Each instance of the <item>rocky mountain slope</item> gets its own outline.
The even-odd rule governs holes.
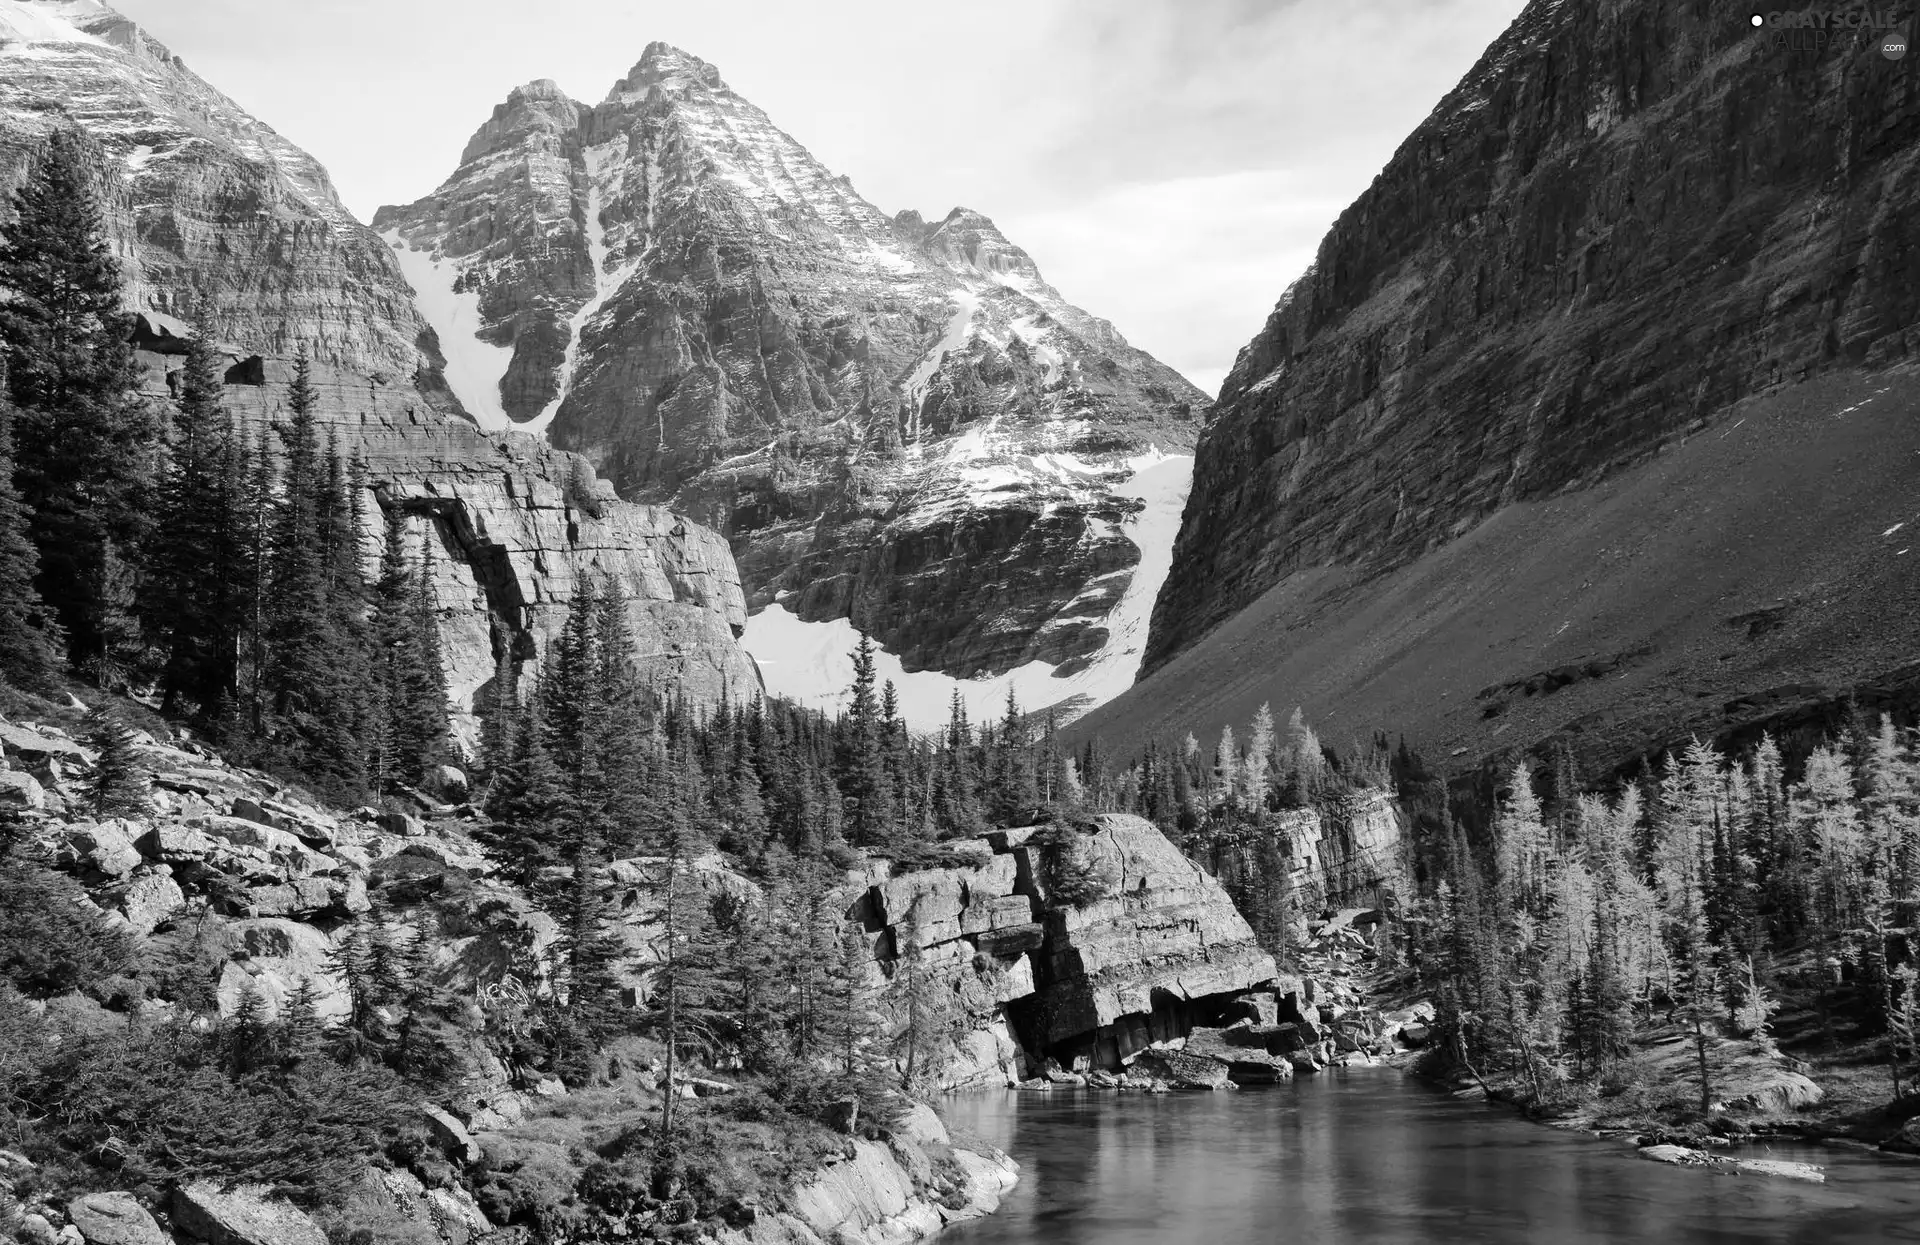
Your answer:
[[[3,0],[0,4],[0,190],[18,185],[40,139],[53,126],[77,125],[97,140],[114,177],[105,196],[109,235],[126,267],[132,306],[194,320],[249,353],[289,355],[303,345],[319,360],[412,393],[414,399],[451,412],[459,409],[439,377],[438,345],[390,251],[343,207],[322,165],[227,98],[134,24],[96,0]]]
[[[226,405],[250,427],[287,418],[284,401],[293,352],[304,347],[314,359],[321,416],[340,453],[364,458],[369,470],[368,527],[376,535],[383,512],[403,519],[413,546],[432,535],[442,638],[460,733],[475,735],[473,715],[503,658],[523,666],[545,651],[582,576],[611,576],[631,598],[633,631],[646,669],[701,701],[753,692],[759,677],[737,643],[747,618],[731,553],[712,531],[660,508],[621,502],[585,461],[524,436],[486,434],[465,419],[440,378],[438,347],[390,248],[342,207],[320,165],[209,86],[136,26],[93,0],[0,0],[0,184],[16,184],[49,126],[76,125],[99,145],[108,230],[139,317],[136,340],[144,390],[157,402],[169,398],[191,320],[205,325],[227,351]]]
[[[469,408],[587,455],[627,498],[670,504],[731,538],[752,608],[815,622],[852,617],[913,670],[967,677],[1041,664],[1052,674],[1083,670],[1113,637],[1109,618],[1140,561],[1140,501],[1124,488],[1137,471],[1190,448],[1205,397],[1169,369],[1127,344],[1110,325],[1067,303],[987,217],[960,207],[933,223],[910,211],[889,218],[825,168],[699,59],[657,42],[597,106],[578,103],[545,80],[515,90],[471,139],[456,171],[433,195],[375,216],[449,354],[449,375]]]
[[[149,955],[190,927],[224,961],[215,989],[219,1014],[229,1019],[256,998],[264,1020],[282,1019],[304,985],[323,1024],[342,1024],[353,1006],[337,952],[369,920],[429,941],[424,970],[475,1013],[501,990],[546,989],[563,939],[558,923],[506,880],[471,835],[478,812],[471,804],[421,802],[413,812],[327,809],[257,772],[234,767],[190,739],[139,735],[137,760],[152,782],[141,812],[104,818],[88,815],[82,784],[96,758],[55,722],[0,719],[0,812],[21,820],[45,858],[84,887],[83,904],[126,932]],[[419,1108],[433,1150],[415,1166],[368,1167],[352,1197],[383,1208],[387,1225],[455,1245],[527,1241],[529,1229],[495,1224],[474,1194],[486,1165],[554,1162],[562,1169],[584,1161],[549,1142],[542,1124],[607,1110],[589,1091],[576,1106],[557,1078],[529,1079],[486,1049],[475,1031],[462,1053],[470,1068],[454,1093]],[[716,1238],[748,1245],[819,1245],[820,1241],[904,1242],[991,1211],[1016,1178],[1017,1166],[993,1147],[951,1139],[933,1110],[918,1105],[887,1140],[849,1139],[843,1156],[790,1191],[784,1205]],[[88,1245],[203,1243],[207,1245],[321,1245],[328,1238],[305,1213],[265,1191],[190,1180],[167,1192],[90,1193],[58,1203],[22,1207],[12,1194],[52,1196],[25,1156],[0,1148],[0,1234],[35,1242],[55,1239],[53,1222],[68,1221]],[[658,859],[636,858],[610,862],[595,880],[619,909],[627,975],[642,993],[661,953],[664,874]],[[755,903],[759,888],[712,854],[693,862],[701,888]],[[719,1093],[728,1086],[682,1073],[677,1080],[687,1092]],[[142,1015],[155,1024],[172,1014],[172,1001],[150,998]]]
[[[1476,757],[1491,748],[1568,737],[1592,765],[1609,765],[1677,730],[1727,730],[1853,689],[1899,698],[1911,684],[1913,583],[1900,526],[1914,520],[1913,376],[1903,365],[1918,344],[1912,221],[1920,171],[1920,96],[1910,62],[1884,58],[1872,32],[1817,46],[1760,28],[1731,3],[1534,2],[1408,140],[1324,240],[1316,260],[1241,354],[1202,441],[1172,571],[1155,607],[1143,685],[1087,726],[1129,738],[1234,719],[1262,700],[1305,704],[1318,722],[1404,731],[1427,752]]]

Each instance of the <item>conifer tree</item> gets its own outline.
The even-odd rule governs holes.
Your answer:
[[[96,756],[86,787],[89,806],[97,816],[140,812],[144,808],[146,781],[133,732],[120,718],[103,705],[96,705],[86,716],[86,738]]]
[[[284,1063],[295,1066],[315,1056],[320,1050],[324,1033],[318,1010],[318,992],[311,978],[303,975],[290,998],[280,1037],[281,1057]]]
[[[859,847],[885,847],[891,844],[894,831],[893,802],[881,705],[876,693],[876,654],[870,637],[863,629],[853,656],[854,676],[849,693],[841,776],[850,840]]]
[[[662,945],[650,1001],[649,1018],[666,1049],[661,1132],[670,1142],[673,1137],[677,1066],[693,1051],[710,1049],[723,1024],[726,984],[718,968],[722,950],[713,928],[711,903],[694,872],[695,846],[690,827],[681,821],[667,839]]]
[[[1030,815],[1038,797],[1027,728],[1011,683],[1008,690],[1005,712],[995,737],[992,755],[991,788],[989,815],[999,825],[1018,825]]]
[[[0,678],[24,690],[50,695],[60,668],[64,639],[59,626],[41,600],[37,589],[38,555],[29,537],[29,515],[14,486],[14,410],[7,392],[5,355],[0,353]]]
[[[444,754],[449,730],[446,685],[431,594],[431,542],[425,540],[417,570],[406,557],[403,520],[397,515],[387,515],[380,572],[373,594],[373,615],[368,628],[376,657],[374,728],[377,781],[416,784]]]
[[[145,612],[146,625],[160,651],[162,711],[177,712],[183,699],[194,706],[204,720],[217,720],[236,689],[237,625],[243,615],[242,516],[235,508],[233,429],[222,403],[223,385],[214,346],[202,331],[193,333],[182,367],[166,466],[156,491],[157,511]]]
[[[53,132],[13,200],[13,218],[0,245],[0,342],[4,342],[10,395],[15,406],[15,483],[30,514],[30,534],[38,553],[38,591],[63,628],[72,664],[90,673],[113,673],[101,663],[125,657],[106,646],[124,639],[123,591],[128,580],[119,567],[140,545],[146,528],[154,423],[144,404],[134,394],[130,317],[121,308],[120,272],[106,242],[96,188],[97,153],[79,130],[64,127]]]
[[[827,977],[822,1033],[824,1051],[832,1063],[835,1093],[853,1108],[839,1120],[849,1132],[857,1132],[863,1119],[883,1128],[894,1122],[905,1105],[896,1089],[889,1061],[886,1021],[882,1014],[883,997],[867,942],[854,922],[840,923]]]

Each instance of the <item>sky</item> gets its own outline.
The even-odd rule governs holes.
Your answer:
[[[131,0],[108,0],[241,105],[318,158],[358,217],[426,195],[454,170],[465,141],[516,84],[551,77],[579,101],[597,103],[656,38],[713,62],[730,85],[887,213],[914,207],[931,220],[962,204],[990,216],[1070,301],[1113,322],[1127,338],[1213,393],[1287,285],[1304,271],[1328,226],[1521,8],[1521,0],[971,0],[959,5],[889,0]]]

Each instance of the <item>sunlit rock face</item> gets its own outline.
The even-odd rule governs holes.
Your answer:
[[[909,970],[924,973],[948,998],[959,1022],[945,1082],[952,1089],[1004,1084],[1036,1072],[1047,1057],[1113,1068],[1156,1041],[1184,1038],[1191,1025],[1233,996],[1277,978],[1277,969],[1219,883],[1187,859],[1149,822],[1129,815],[1105,815],[1081,841],[1089,861],[1107,879],[1104,896],[1079,904],[1068,903],[1050,888],[1051,852],[1028,828],[996,832],[978,844],[978,862],[875,879],[853,908],[873,936],[877,967],[888,978]]]
[[[586,455],[626,498],[668,504],[730,537],[753,610],[775,602],[808,622],[853,617],[912,670],[994,675],[1035,661],[1073,669],[1109,643],[1108,618],[1142,556],[1131,522],[1141,503],[1119,491],[1142,466],[1191,447],[1206,396],[1098,319],[1067,303],[986,216],[959,207],[939,221],[882,213],[733,90],[708,63],[656,43],[598,105],[574,103],[544,80],[516,89],[470,141],[455,172],[433,195],[376,216],[439,330],[462,401]]]
[[[321,366],[314,368],[323,437],[343,456],[363,464],[366,490],[360,497],[369,575],[374,571],[385,522],[401,523],[410,557],[429,567],[457,732],[471,745],[498,674],[529,675],[559,632],[580,584],[592,580],[598,593],[616,590],[626,599],[637,664],[649,681],[662,690],[678,689],[700,704],[749,698],[760,690],[759,675],[737,641],[747,619],[737,571],[726,542],[716,532],[664,508],[621,501],[585,460],[522,434],[489,432],[433,412],[408,391],[373,388],[357,373]],[[252,437],[263,423],[284,427],[292,361],[227,352],[230,368],[256,373],[262,383],[228,383],[224,401]],[[159,400],[180,357],[145,348],[137,352],[149,392]]]
[[[0,3],[0,187],[18,186],[44,136],[55,126],[76,126],[96,142],[103,167],[103,200],[111,243],[122,260],[132,306],[196,322],[247,353],[290,355],[303,346],[318,360],[410,392],[414,400],[453,413],[459,409],[440,380],[438,347],[389,248],[343,207],[322,165],[193,73],[185,63],[125,18],[93,0],[5,0]]]

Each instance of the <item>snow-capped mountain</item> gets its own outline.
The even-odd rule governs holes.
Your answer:
[[[931,224],[912,211],[889,217],[821,164],[701,60],[657,42],[597,106],[575,102],[546,80],[516,89],[471,139],[454,174],[431,196],[376,216],[447,351],[449,382],[479,419],[540,432],[593,460],[627,497],[670,504],[730,536],[756,616],[747,633],[774,689],[807,690],[813,645],[835,652],[857,622],[897,658],[904,683],[917,671],[971,679],[1018,674],[1026,704],[1044,705],[1077,690],[1099,700],[1131,682],[1139,651],[1125,601],[1147,610],[1184,495],[1184,469],[1206,396],[1047,285],[1030,258],[981,214],[960,207]],[[950,679],[927,688],[943,714]]]
[[[454,405],[438,378],[438,348],[389,249],[342,206],[322,165],[189,70],[182,61],[124,17],[94,0],[0,0],[0,184],[9,189],[23,178],[32,153],[52,126],[75,125],[95,139],[118,176],[106,188],[108,226],[130,282],[132,302],[141,309],[202,322],[215,336],[248,351],[287,356],[303,343],[319,361],[410,392],[417,386],[429,404],[450,410]]]

